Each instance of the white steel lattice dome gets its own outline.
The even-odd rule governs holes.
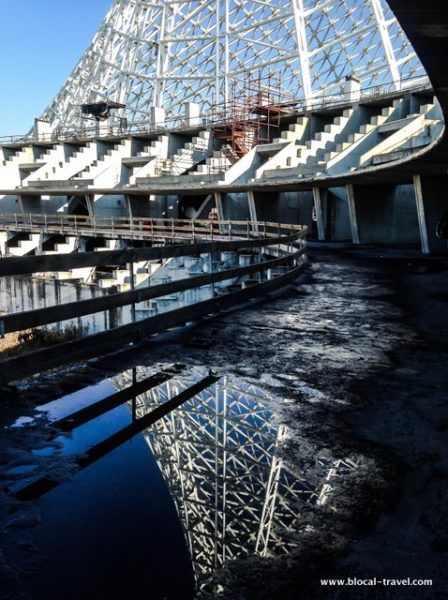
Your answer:
[[[175,116],[184,101],[197,102],[205,113],[213,103],[224,102],[250,73],[272,78],[285,95],[294,98],[309,98],[339,94],[346,76],[352,75],[361,81],[362,88],[384,85],[397,90],[405,80],[424,75],[423,68],[385,0],[115,0],[92,42],[61,90],[42,115],[54,127],[76,127],[81,124],[80,103],[107,99],[127,106],[116,114],[132,122],[148,121],[151,106],[163,107],[168,116]]]

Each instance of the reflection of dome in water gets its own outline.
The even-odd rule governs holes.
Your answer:
[[[278,453],[279,446],[287,435],[286,427],[271,422],[270,404],[273,395],[247,382],[225,377],[191,399],[146,430],[144,435],[154,454],[175,502],[184,527],[196,577],[200,586],[216,570],[232,559],[245,557],[257,554],[261,556],[288,552],[295,546],[294,535],[299,529],[301,508],[304,504],[325,502],[329,489],[329,475],[334,465],[320,463],[321,475],[312,483],[291,470]],[[206,374],[204,369],[196,369],[184,376],[180,376],[142,395],[137,398],[137,416],[141,416],[186,389]],[[128,383],[120,380],[120,386]]]
[[[164,108],[168,116],[178,115],[185,101],[196,103],[204,113],[214,104],[230,100],[233,94],[240,101],[242,88],[247,86],[248,73],[253,79],[258,77],[276,91],[278,99],[340,95],[346,76],[355,76],[364,88],[386,84],[398,89],[401,81],[424,74],[422,67],[385,0],[272,0],[265,2],[254,0],[230,0],[224,4],[209,0],[194,0],[182,2],[115,0],[92,43],[59,93],[42,115],[53,126],[77,126],[81,125],[80,104],[107,100],[125,104],[126,108],[118,110],[117,114],[131,122],[151,119],[151,106]]]

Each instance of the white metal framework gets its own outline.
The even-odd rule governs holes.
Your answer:
[[[286,427],[273,423],[269,403],[269,393],[249,383],[224,377],[215,384],[198,394],[145,431],[144,435],[156,459],[176,505],[184,529],[199,589],[206,587],[209,577],[229,560],[246,557],[256,554],[263,556],[288,552],[297,545],[297,535],[300,530],[302,508],[306,504],[323,503],[331,491],[329,468],[333,478],[343,467],[317,457],[312,481],[295,471],[280,456],[279,447],[287,435]],[[136,417],[139,418],[189,387],[204,375],[203,369],[193,369],[190,373],[176,378],[139,396],[136,400]],[[130,375],[122,374],[119,383],[120,387],[129,383]],[[356,466],[343,464],[350,470]]]
[[[384,84],[396,89],[402,80],[424,75],[423,69],[403,31],[384,0],[115,0],[92,42],[61,90],[42,115],[54,127],[81,127],[80,103],[107,99],[127,106],[117,114],[130,122],[149,121],[152,106],[163,107],[168,116],[177,116],[184,101],[197,102],[205,113],[212,104],[224,102],[229,98],[231,88],[241,85],[248,73],[273,76],[281,83],[282,91],[295,99],[340,94],[345,77],[352,75],[361,80],[363,89]]]

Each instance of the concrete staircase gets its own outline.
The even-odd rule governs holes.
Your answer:
[[[88,142],[87,144],[76,151],[66,159],[63,145],[61,144],[49,152],[44,165],[40,168],[32,173],[24,180],[23,184],[27,186],[40,181],[54,181],[69,180],[79,173],[98,158],[98,147],[96,142]]]
[[[209,130],[200,130],[198,136],[193,137],[191,142],[186,143],[182,148],[179,148],[173,156],[165,159],[158,166],[158,174],[162,176],[165,175],[181,175],[189,171],[200,162],[205,161],[212,151],[212,137]]]
[[[41,239],[41,234],[39,233],[35,234],[31,233],[23,233],[11,238],[6,242],[6,246],[7,254],[18,257],[27,255],[35,251],[40,247]]]
[[[342,116],[335,119],[332,124],[325,126],[324,131],[316,134],[313,139],[301,144],[291,141],[255,172],[257,177],[283,177],[306,176],[311,177],[321,173],[332,175],[399,158],[401,153],[427,145],[436,136],[428,128],[441,127],[442,120],[440,108],[433,104],[426,104],[419,107],[417,113],[409,112],[403,97],[392,101],[390,105],[382,108],[378,114],[370,116],[367,122],[359,124],[363,119],[361,113],[356,116],[354,111],[362,108],[345,110]],[[357,121],[358,125],[354,132],[352,124]],[[284,139],[289,137],[289,132],[284,132]],[[291,131],[291,137],[295,134]]]
[[[101,158],[95,160],[89,164],[80,172],[71,178],[72,181],[93,181],[93,187],[113,187],[119,184],[121,179],[122,165],[122,159],[130,154],[131,148],[131,139],[125,139],[111,147]]]
[[[282,131],[279,138],[275,138],[272,143],[275,144],[282,143],[286,143],[294,141],[302,143],[306,136],[309,128],[310,119],[306,116],[300,116],[295,123],[289,125],[287,129]]]
[[[211,157],[206,158],[205,164],[198,164],[192,174],[195,175],[217,175],[226,172],[232,165],[232,163],[228,157],[223,153],[219,151],[214,151]]]
[[[328,151],[331,147],[336,145],[338,138],[346,128],[354,113],[354,108],[344,109],[342,115],[335,117],[332,122],[324,126],[323,130],[316,133],[312,139],[304,141],[302,136],[305,134],[307,125],[306,121],[298,122],[296,130],[288,130],[282,133],[287,137],[294,138],[289,143],[256,171],[256,178],[278,176],[275,170],[286,169],[293,169],[301,165],[313,164],[318,162],[323,152]],[[280,137],[275,141],[289,141]],[[297,143],[299,139],[301,143]]]
[[[60,254],[71,253],[75,251],[77,247],[77,238],[72,236],[64,236],[64,241],[60,242],[60,241],[54,243],[53,249],[43,251],[43,254],[47,255],[56,254]]]
[[[0,147],[1,152],[0,159],[0,177],[1,187],[6,188],[14,188],[21,184],[21,178],[19,166],[22,163],[30,163],[34,161],[34,154],[32,146],[26,146],[26,147],[8,156],[5,150],[7,150]]]
[[[393,154],[399,151],[407,150],[420,146],[424,146],[428,144],[431,137],[427,131],[427,127],[434,126],[438,121],[437,116],[438,108],[433,104],[421,105],[419,114],[413,114],[409,115],[400,128],[390,134],[359,157],[359,167],[364,167],[370,165],[378,157],[385,159],[395,160],[398,156]],[[383,160],[380,162],[387,162],[387,160]]]
[[[324,158],[327,173],[331,174],[335,174],[349,170],[358,165],[359,155],[368,148],[375,144],[378,137],[378,128],[385,123],[391,122],[402,116],[403,103],[402,99],[395,99],[390,106],[382,108],[381,113],[371,117],[368,123],[361,125],[356,133],[349,134],[345,140],[337,144],[333,151],[325,153]]]
[[[143,165],[138,165],[132,169],[132,174],[129,179],[129,185],[135,185],[137,178],[151,177],[156,176],[157,164],[157,160],[165,159],[168,157],[169,137],[166,135],[160,135],[157,139],[152,141],[150,145],[145,147],[143,150],[137,153],[137,157],[147,157],[147,159]]]

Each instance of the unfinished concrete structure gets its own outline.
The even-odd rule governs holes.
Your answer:
[[[213,209],[221,219],[269,220],[305,224],[318,240],[394,245],[420,244],[423,252],[445,251],[445,243],[435,237],[435,226],[445,206],[436,194],[444,167],[428,167],[432,150],[442,138],[444,130],[443,112],[420,62],[386,2],[379,0],[343,0],[336,4],[321,0],[281,0],[267,2],[213,1],[167,3],[161,0],[152,3],[116,0],[93,41],[67,81],[28,135],[6,141],[0,148],[0,213],[41,214],[205,219]],[[40,250],[36,231],[18,235],[11,230],[2,233],[2,253],[29,254]],[[72,240],[59,238],[52,249],[71,245]]]

